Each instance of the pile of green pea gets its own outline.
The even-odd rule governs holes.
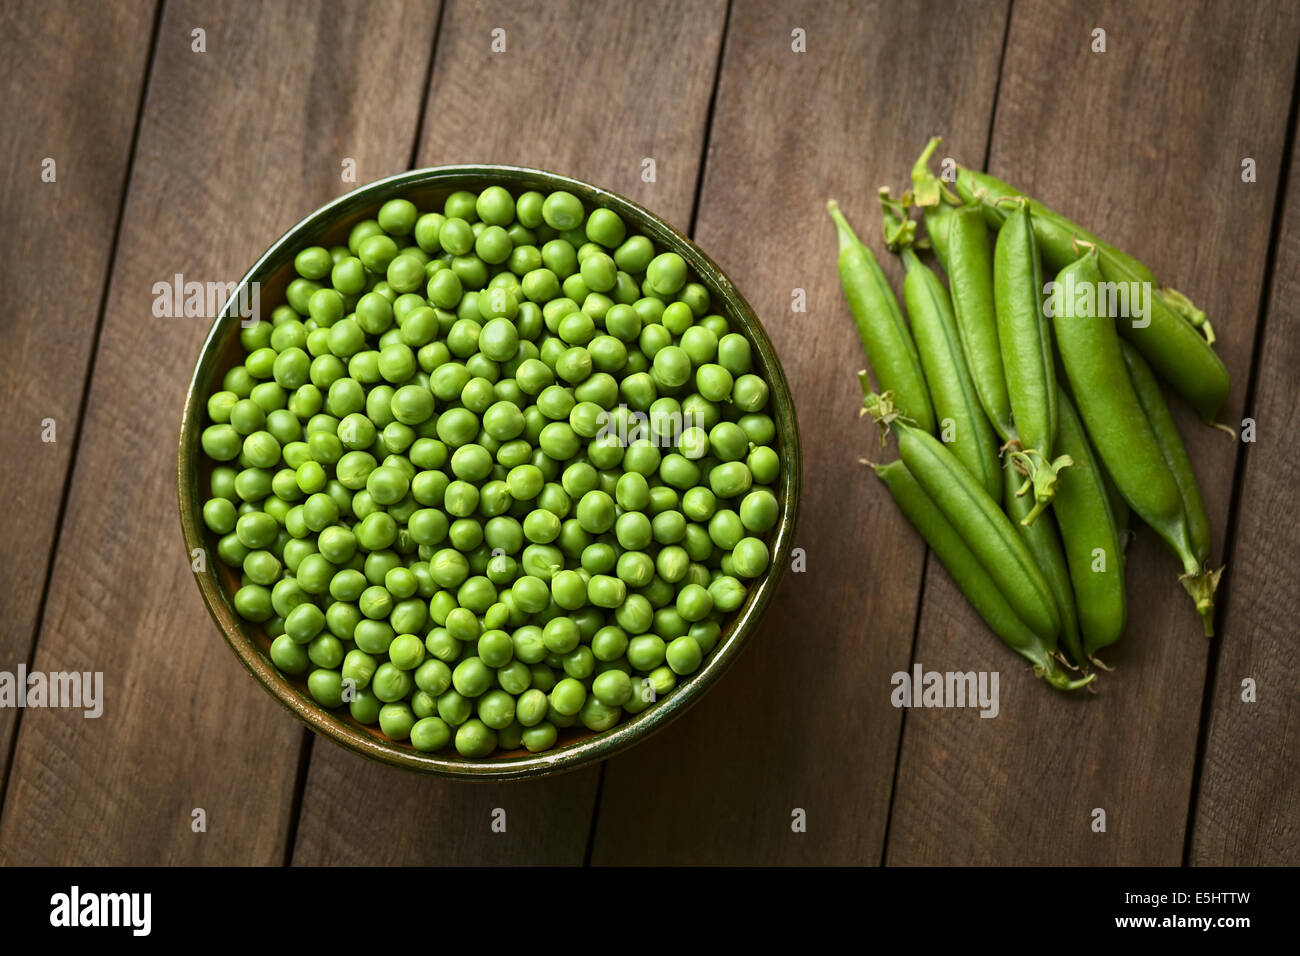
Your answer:
[[[265,627],[274,664],[287,675],[304,675],[310,697],[425,753],[453,748],[466,757],[554,748],[564,727],[602,731],[654,704],[699,667],[772,559],[766,541],[782,510],[774,487],[780,472],[767,384],[757,372],[749,341],[711,308],[710,295],[677,253],[660,251],[605,207],[589,211],[571,192],[512,192],[494,185],[477,193],[456,190],[436,213],[395,198],[352,229],[345,246],[299,251],[283,304],[239,334],[246,355],[209,398],[201,448],[215,463],[202,519],[218,538],[217,555],[242,575],[232,602],[240,616]]]

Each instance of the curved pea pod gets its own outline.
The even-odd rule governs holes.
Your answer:
[[[1032,487],[1034,504],[1021,521],[1030,525],[1052,501],[1059,471],[1071,463],[1065,458],[1053,460],[1052,454],[1056,425],[1056,385],[1051,329],[1043,308],[1041,263],[1027,205],[1021,200],[1000,229],[994,251],[993,278],[994,304],[998,339],[1014,426],[1022,448],[1010,454],[1024,467],[1028,478],[1019,493],[1024,494]]]
[[[1126,599],[1121,532],[1107,494],[1103,472],[1093,453],[1082,422],[1068,398],[1062,393],[1058,398],[1059,410],[1058,449],[1071,455],[1075,465],[1062,474],[1053,510],[1060,531],[1076,605],[1083,656],[1091,661],[1100,649],[1116,642],[1123,632],[1126,618]]]
[[[1173,418],[1161,393],[1159,384],[1150,367],[1134,347],[1127,342],[1121,342],[1121,352],[1136,395],[1181,493],[1191,547],[1198,560],[1203,563],[1209,561],[1211,550],[1211,531],[1202,496],[1189,459]]]
[[[948,219],[947,270],[955,320],[964,352],[980,402],[993,427],[1004,442],[1019,438],[1014,425],[998,337],[993,288],[993,263],[987,227],[977,204],[967,204],[954,211]]]
[[[1138,516],[1161,536],[1183,563],[1182,583],[1194,600],[1208,635],[1213,633],[1213,596],[1219,573],[1204,571],[1192,548],[1182,494],[1130,380],[1114,322],[1110,316],[1099,315],[1097,291],[1101,278],[1096,249],[1060,271],[1052,289],[1051,312],[1061,359],[1086,430],[1117,488]]]
[[[1016,494],[1022,482],[1022,475],[1009,455],[1003,463],[1003,507],[1043,574],[1054,599],[1061,621],[1060,641],[1075,661],[1080,663],[1084,661],[1074,594],[1060,535],[1050,513],[1041,516],[1029,526],[1021,525],[1020,521],[1033,505],[1027,497]]]
[[[904,300],[931,398],[940,437],[993,498],[1000,494],[1001,478],[993,430],[982,408],[966,363],[947,291],[938,276],[920,260],[910,243],[910,235],[900,228],[900,206],[882,192],[882,207],[886,234],[903,237],[896,243],[905,268]]]
[[[1101,274],[1107,282],[1120,283],[1146,297],[1147,315],[1134,321],[1119,321],[1120,332],[1134,344],[1155,369],[1208,423],[1212,421],[1227,400],[1230,384],[1227,369],[1212,348],[1215,334],[1205,314],[1180,292],[1161,286],[1149,267],[1038,202],[1024,197],[1028,200],[1035,233],[1041,243],[1045,264],[1054,273],[1077,257],[1076,244],[1089,244],[1098,250]],[[1000,228],[1008,213],[997,204],[1000,199],[1023,196],[1019,191],[990,175],[958,167],[955,189],[965,201],[978,201],[990,226]]]
[[[1021,620],[1054,649],[1061,621],[1050,588],[1021,537],[997,503],[948,448],[935,437],[907,423],[892,405],[888,395],[868,395],[863,405],[884,430],[896,432],[901,459],[944,516],[953,525]]]
[[[892,289],[873,254],[855,235],[833,199],[826,205],[836,227],[839,246],[838,270],[843,288],[873,373],[881,390],[893,392],[898,407],[921,428],[933,432],[935,425],[932,407],[916,348]]]
[[[1036,672],[1053,686],[1063,690],[1076,689],[1089,683],[1094,675],[1073,681],[1064,673],[1055,657],[1055,641],[1045,641],[1020,619],[975,554],[900,460],[885,465],[875,466],[875,470],[908,520],[918,531],[946,569],[959,589],[991,629],[1005,643],[1032,663]]]

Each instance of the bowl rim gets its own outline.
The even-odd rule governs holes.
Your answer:
[[[493,164],[456,164],[410,170],[367,183],[328,202],[287,229],[247,270],[218,312],[198,354],[185,397],[177,452],[177,491],[183,538],[189,556],[199,549],[212,556],[194,576],[210,616],[244,667],[280,705],[317,733],[355,753],[381,763],[444,778],[483,781],[503,781],[548,776],[577,769],[623,751],[666,727],[710,688],[738,656],[773,597],[789,563],[800,502],[801,454],[793,397],[777,354],[756,313],[725,273],[693,241],[650,210],[610,190],[538,168]],[[701,667],[659,702],[609,729],[538,754],[475,760],[442,753],[424,753],[363,732],[304,695],[279,671],[245,630],[216,574],[214,550],[208,547],[199,489],[200,439],[206,413],[205,372],[214,365],[239,316],[233,309],[249,284],[279,269],[301,247],[320,237],[348,215],[378,204],[406,189],[469,186],[474,180],[499,182],[511,189],[569,190],[591,208],[593,204],[610,208],[662,247],[681,253],[691,270],[724,304],[727,317],[737,322],[757,352],[772,393],[770,411],[777,428],[783,462],[780,489],[782,510],[771,545],[772,562]]]

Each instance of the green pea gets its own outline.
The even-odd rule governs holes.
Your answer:
[[[433,752],[444,749],[451,741],[451,730],[447,723],[438,716],[429,716],[418,721],[411,726],[409,736],[412,746],[422,752]]]
[[[322,668],[318,668],[309,674],[307,680],[308,691],[316,702],[327,708],[336,708],[342,705],[342,679],[338,671]]]
[[[306,671],[310,663],[306,650],[286,634],[282,634],[274,639],[270,646],[270,657],[277,668],[287,674],[298,675]]]
[[[630,664],[638,670],[645,671],[651,670],[664,662],[666,645],[662,638],[653,634],[641,634],[630,639],[627,651],[627,658]]]
[[[534,726],[527,728],[522,735],[523,744],[530,752],[537,753],[551,749],[555,745],[557,738],[557,730],[554,724],[544,721]]]
[[[566,677],[558,682],[550,693],[550,704],[559,713],[566,716],[576,715],[581,709],[586,700],[587,694],[587,689],[580,681],[570,677]]]
[[[468,719],[457,728],[455,736],[455,745],[458,752],[465,757],[485,757],[497,748],[497,734],[479,719]]]
[[[552,228],[561,231],[573,229],[582,223],[585,213],[581,202],[574,194],[561,190],[550,193],[546,198],[542,207],[543,221]]]
[[[686,284],[687,274],[686,264],[679,254],[671,252],[666,252],[654,257],[646,267],[646,284],[657,296],[673,296]]]
[[[768,569],[770,559],[768,549],[762,540],[754,537],[745,537],[735,545],[732,555],[732,563],[738,576],[744,578],[751,578],[758,577]]]
[[[608,249],[616,249],[622,245],[626,236],[626,226],[618,215],[609,209],[599,208],[591,213],[587,220],[585,231],[588,239],[601,245]]]

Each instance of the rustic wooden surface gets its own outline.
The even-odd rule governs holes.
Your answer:
[[[1300,601],[1295,442],[1300,176],[1293,145],[1300,11],[1261,2],[1084,5],[1026,0],[962,4],[673,0],[669,2],[391,2],[83,4],[68,0],[5,13],[0,49],[16,83],[1,110],[8,178],[2,188],[10,294],[0,315],[1,397],[0,473],[10,496],[0,517],[0,670],[103,670],[106,705],[99,721],[61,710],[0,711],[0,863],[1270,863],[1300,863],[1300,699],[1290,675]],[[604,766],[537,784],[454,785],[372,766],[305,732],[248,677],[218,637],[193,586],[174,515],[174,445],[183,392],[209,320],[153,318],[151,285],[174,275],[233,280],[292,221],[343,191],[342,160],[355,159],[360,183],[412,166],[464,161],[525,163],[566,172],[625,193],[693,232],[763,316],[795,393],[805,458],[801,528],[808,571],[787,575],[772,610],[735,668],[683,720]],[[942,154],[1002,175],[1133,252],[1209,308],[1234,385],[1225,420],[1257,419],[1257,443],[1236,444],[1177,409],[1228,571],[1220,595],[1220,637],[1204,641],[1164,550],[1144,531],[1129,548],[1130,627],[1099,695],[1052,695],[987,632],[857,458],[881,453],[856,411],[861,353],[838,288],[824,199],[835,195],[878,253],[874,186],[902,187],[915,154],[932,133],[945,135]],[[931,669],[1000,670],[1002,714],[988,721],[967,710],[895,711],[888,677],[916,661]],[[58,183],[40,183],[43,157],[57,158]],[[39,441],[45,417],[57,419],[57,442]],[[507,53],[489,51],[493,29],[506,30]],[[656,160],[657,182],[641,182],[642,159]],[[1240,181],[1244,158],[1256,160],[1256,182]],[[1107,832],[1091,831],[1094,808],[1106,810]],[[496,808],[507,811],[506,834],[490,830]],[[1106,53],[1091,52],[1095,28],[1106,29]],[[192,30],[206,30],[206,53],[192,51]],[[791,51],[793,30],[805,30],[807,53]],[[794,289],[806,292],[807,312],[791,311]],[[207,813],[207,833],[190,828],[196,808]]]

